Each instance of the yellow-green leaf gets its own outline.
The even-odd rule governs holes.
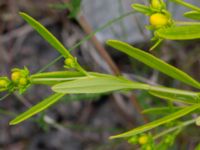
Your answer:
[[[200,12],[196,11],[191,11],[184,13],[184,16],[191,19],[196,20],[200,20]]]
[[[22,12],[21,11],[20,15],[23,19],[37,31],[45,40],[59,52],[63,55],[63,57],[69,58],[67,57],[72,57],[70,53],[68,51],[59,41],[56,37],[52,34],[41,24],[36,20],[27,14]]]
[[[109,40],[108,39],[107,44],[120,51],[123,52],[132,57],[155,69],[169,76],[182,82],[197,88],[200,88],[200,83],[184,72],[175,67],[168,64],[162,60],[152,55],[137,48],[133,47],[127,43],[116,40]]]
[[[108,76],[103,75],[105,76],[96,76],[86,77],[81,79],[77,79],[72,81],[65,82],[54,85],[52,88],[53,91],[59,93],[71,93],[75,94],[88,93],[101,93],[114,91],[118,90],[135,89],[148,89],[149,86],[148,85],[136,82],[132,82],[126,79],[120,77],[116,77],[107,75]]]
[[[50,96],[41,102],[30,108],[30,109],[18,116],[9,123],[10,125],[14,125],[19,123],[27,119],[40,112],[46,109],[50,106],[58,101],[58,100],[64,96],[64,94],[57,93],[55,94],[54,94]]]
[[[83,74],[79,72],[69,71],[60,71],[58,72],[51,72],[39,73],[32,75],[31,74],[30,80],[32,84],[44,84],[51,85],[60,83],[60,82],[73,80],[81,77],[82,77],[86,76],[84,75]]]
[[[172,40],[188,40],[199,39],[200,37],[200,25],[185,25],[181,26],[174,26],[166,28],[162,28],[160,29],[155,31],[155,36],[156,36],[160,38]]]
[[[200,93],[195,92],[183,91],[182,93],[180,92],[176,92],[177,89],[174,89],[174,93],[173,93],[170,91],[163,91],[165,92],[159,91],[155,91],[149,90],[149,93],[153,95],[154,96],[164,99],[172,101],[174,101],[190,104],[199,103],[200,101]]]

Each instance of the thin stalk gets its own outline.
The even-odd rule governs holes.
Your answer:
[[[82,73],[87,76],[90,76],[88,72],[77,62],[77,67],[76,65],[77,68],[76,69]]]
[[[118,22],[128,16],[137,12],[133,11],[132,11],[127,13],[126,13],[120,16],[109,21],[105,24],[100,27],[96,30],[90,34],[86,36],[79,42],[70,48],[69,51],[71,51],[78,47],[82,44],[84,43],[92,37],[97,33],[108,27],[117,22]],[[38,73],[40,73],[44,71],[48,68],[54,64],[62,58],[62,56],[59,56],[57,57],[52,61],[37,72]]]
[[[122,19],[119,24],[122,30],[122,33],[123,37],[121,38],[125,38],[125,41],[127,39],[126,28],[125,24],[124,23]],[[120,15],[123,14],[124,10],[122,0],[118,0],[118,10]]]
[[[4,100],[6,98],[11,94],[9,93],[5,94],[2,98],[1,96],[0,101]]]
[[[182,128],[191,124],[195,123],[196,119],[192,119],[190,120],[185,122],[181,124],[174,127],[168,129],[154,136],[153,139],[155,140],[167,134],[169,134],[169,133],[181,128]]]

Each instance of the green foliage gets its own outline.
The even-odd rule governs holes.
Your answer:
[[[52,85],[62,82],[66,81],[70,81],[81,77],[84,77],[83,73],[79,72],[71,71],[61,71],[57,72],[52,72],[38,73],[30,76],[31,83],[34,84],[43,84]]]
[[[28,15],[25,13],[21,12],[20,15],[23,19],[37,31],[46,41],[60,53],[63,57],[68,58],[68,57],[72,58],[71,54],[68,51],[63,45],[64,44],[61,44],[59,40],[53,35],[41,24],[33,18]]]
[[[10,125],[14,125],[19,123],[27,119],[40,112],[44,110],[49,107],[55,103],[61,98],[65,95],[63,94],[58,93],[54,94],[50,96],[41,102],[36,105],[32,107],[27,111],[18,116],[9,123]]]
[[[185,83],[194,87],[199,88],[200,88],[200,83],[191,77],[187,74],[180,70],[168,64],[152,55],[137,48],[133,47],[127,43],[116,40],[109,40],[108,39],[107,44],[120,51],[125,53],[130,56],[140,61],[154,69],[155,69],[167,75]]]
[[[158,30],[155,32],[155,36],[159,37],[160,38],[172,40],[186,40],[199,39],[200,37],[200,25],[186,25],[182,26],[179,26],[167,28],[163,28]]]
[[[170,91],[171,92],[167,91],[156,91],[150,90],[149,93],[154,96],[164,99],[171,101],[181,102],[183,103],[190,104],[199,103],[200,101],[200,93],[195,92],[181,91],[183,92],[179,91],[179,93],[176,89],[174,92],[174,93]]]
[[[181,122],[181,124],[165,130],[157,135],[154,136],[150,133],[144,133],[162,125],[167,128],[176,122],[176,120],[194,111],[198,113],[200,106],[200,92],[189,91],[161,86],[154,86],[129,80],[123,77],[91,72],[87,72],[61,43],[57,38],[53,35],[42,25],[37,21],[25,13],[20,13],[20,16],[29,24],[53,47],[65,58],[63,71],[47,72],[32,74],[32,76],[27,68],[21,69],[16,68],[12,70],[11,78],[6,77],[4,76],[0,77],[0,92],[8,91],[10,93],[18,90],[21,94],[30,86],[36,84],[44,84],[51,87],[51,88],[55,93],[29,109],[11,121],[9,125],[15,125],[39,113],[54,104],[67,94],[85,94],[91,96],[90,94],[95,94],[99,95],[103,93],[118,91],[142,90],[147,92],[152,95],[169,101],[169,107],[148,108],[142,112],[155,115],[158,114],[164,117],[141,126],[121,134],[115,135],[110,137],[111,139],[118,138],[122,138],[133,144],[140,144],[141,149],[147,150],[148,149],[160,149],[164,150],[172,146],[178,133],[182,130],[182,127],[194,123],[199,126],[199,117],[192,120]],[[200,27],[199,22],[179,22],[180,24],[172,18],[173,16],[168,10],[163,0],[151,0],[151,2],[148,6],[139,4],[133,4],[132,7],[137,11],[149,17],[150,25],[146,27],[154,32],[152,40],[157,41],[152,48],[154,48],[164,40],[166,39],[175,40],[190,40],[200,38]],[[194,79],[189,75],[181,70],[169,64],[147,52],[143,51],[128,44],[117,40],[108,40],[107,44],[120,51],[152,68],[157,70],[171,77],[195,88],[200,89],[200,83]],[[193,10],[184,14],[184,16],[198,21],[200,17],[200,8],[180,0],[170,0]],[[67,8],[70,12],[70,17],[76,18],[80,9],[81,1],[79,0],[74,0],[69,3],[64,5],[60,5],[60,8]],[[173,102],[184,104],[184,107],[173,106]],[[39,122],[44,125],[44,118],[42,117]],[[163,137],[158,144],[155,140],[161,137]],[[91,37],[94,33],[86,37],[82,42]],[[115,20],[121,19],[132,13],[128,13],[122,17]],[[114,22],[109,22],[105,27],[113,23]],[[73,69],[74,71],[68,71],[65,69]],[[75,95],[78,97],[82,95]],[[171,135],[170,132],[174,132]]]
[[[176,112],[162,118],[152,122],[146,124],[142,126],[129,131],[124,133],[109,137],[111,138],[109,139],[119,138],[123,138],[132,136],[142,133],[159,126],[179,118],[184,116],[189,113],[195,110],[200,108],[200,104],[194,104],[196,105],[192,105],[184,108]]]
[[[137,11],[146,15],[151,15],[153,13],[151,9],[152,8],[150,8],[147,6],[139,4],[133,4],[131,5],[133,9]]]
[[[196,11],[191,11],[184,13],[184,17],[185,17],[195,20],[200,20],[200,12]]]
[[[106,75],[108,76],[99,77],[91,76],[80,79],[75,80],[73,81],[61,83],[56,85],[52,87],[52,89],[54,92],[63,93],[73,93],[71,94],[79,93],[77,94],[86,93],[100,93],[109,92],[117,90],[136,89],[142,89],[146,88],[147,85],[140,83],[136,82],[132,82],[126,79],[120,77],[116,77],[110,76]]]

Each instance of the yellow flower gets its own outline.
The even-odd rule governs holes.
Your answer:
[[[153,27],[158,28],[168,25],[169,21],[169,17],[161,13],[156,13],[150,16],[150,23]]]
[[[16,71],[12,73],[11,76],[12,81],[17,82],[18,82],[21,76],[21,73],[17,71]]]
[[[141,138],[140,136],[138,140],[139,144],[143,145],[147,143],[148,141],[148,136],[146,135],[142,135]]]

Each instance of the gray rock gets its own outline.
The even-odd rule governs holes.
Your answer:
[[[132,10],[131,5],[133,3],[140,3],[145,2],[145,0],[141,1],[142,0],[83,0],[82,6],[84,15],[92,26],[94,30],[101,26],[110,20]],[[150,38],[150,32],[149,32],[144,28],[147,23],[148,25],[148,18],[143,15],[138,14],[136,15],[131,15],[127,17],[120,22],[117,23],[98,33],[97,34],[98,39],[103,42],[107,40],[108,39],[113,38],[118,39],[129,42],[144,42],[145,38],[144,37]],[[186,20],[186,19],[182,17],[182,13],[190,9],[188,9],[173,3],[169,3],[169,10],[174,14],[174,18],[178,20]],[[195,5],[200,6],[199,0],[186,0],[184,1],[189,2]],[[141,33],[138,27],[137,21],[141,24],[141,29],[144,29],[143,31],[143,36]]]

